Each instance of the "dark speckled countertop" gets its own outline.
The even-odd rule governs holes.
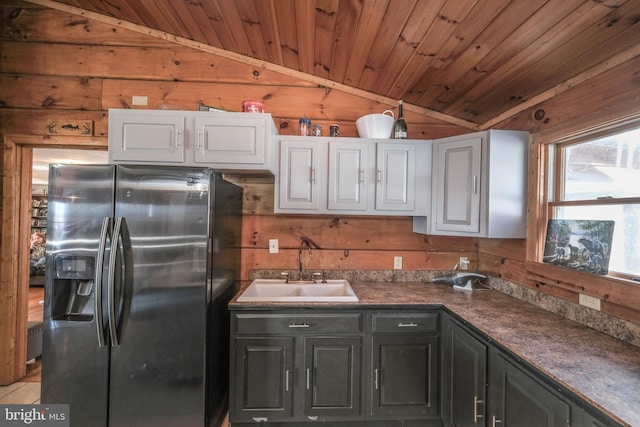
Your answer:
[[[388,305],[402,305],[413,306],[434,305],[443,306],[475,327],[478,331],[537,368],[571,391],[623,424],[629,426],[640,427],[640,348],[626,343],[540,308],[494,290],[477,290],[472,292],[457,290],[445,285],[429,283],[403,283],[369,282],[351,284],[359,299],[359,303],[300,303],[237,303],[235,297],[229,305],[236,307],[315,306],[348,308]]]

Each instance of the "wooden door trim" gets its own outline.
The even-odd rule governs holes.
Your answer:
[[[26,373],[26,350],[29,267],[29,255],[27,249],[29,241],[30,223],[26,220],[29,216],[30,204],[32,148],[86,149],[107,149],[107,137],[84,137],[68,136],[60,137],[25,135],[5,135],[3,139],[2,190],[2,243],[0,247],[0,322],[0,385],[8,385],[22,378]]]

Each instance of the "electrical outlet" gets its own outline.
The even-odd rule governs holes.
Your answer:
[[[596,310],[599,311],[601,310],[600,304],[601,300],[595,297],[583,294],[579,294],[579,304]]]
[[[399,270],[403,269],[402,268],[402,257],[400,256],[394,256],[394,269]]]
[[[278,239],[269,239],[269,253],[278,253],[279,251],[279,244]]]
[[[469,257],[460,257],[459,260],[459,269],[462,270],[468,270],[469,268],[470,262],[468,258]]]

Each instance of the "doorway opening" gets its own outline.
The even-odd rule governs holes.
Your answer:
[[[34,148],[32,152],[31,184],[30,239],[29,296],[29,306],[27,320],[29,331],[27,339],[27,357],[32,365],[27,367],[27,375],[30,367],[39,373],[39,358],[42,348],[42,325],[44,320],[43,311],[44,300],[45,272],[47,267],[44,255],[46,251],[47,229],[49,164],[106,164],[108,160],[107,152],[94,150],[47,148]],[[37,295],[43,296],[37,303],[43,307],[33,307]],[[40,333],[33,333],[36,329]]]
[[[8,385],[22,378],[26,372],[27,342],[27,320],[29,289],[29,246],[31,226],[32,194],[33,152],[38,149],[52,149],[64,160],[58,163],[69,163],[71,155],[78,149],[82,154],[97,153],[107,159],[107,137],[82,137],[72,136],[43,138],[35,135],[5,135],[3,139],[2,186],[3,202],[1,212],[2,217],[0,257],[0,300],[7,302],[0,313],[0,334],[8,338],[0,343],[0,360],[7,361],[0,368],[0,385]]]

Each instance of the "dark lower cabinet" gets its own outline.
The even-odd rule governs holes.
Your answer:
[[[508,351],[456,316],[440,309],[382,309],[342,310],[319,308],[252,309],[231,309],[230,418],[233,427],[247,427],[257,424],[272,427],[291,427],[317,423],[327,427],[619,427],[622,426]]]
[[[478,335],[455,317],[445,312],[443,316],[443,350],[442,409],[444,425],[448,427],[621,427],[618,423],[596,410],[587,410],[585,402],[574,395],[561,390],[551,379],[515,358],[496,344]]]
[[[234,426],[255,423],[277,426],[281,423],[292,426],[307,422],[325,422],[359,420],[363,419],[362,389],[364,312],[335,312],[324,310],[286,310],[266,311],[231,311],[231,317],[230,418]]]
[[[401,418],[408,419],[429,416],[439,416],[438,365],[438,336],[406,335],[398,336],[376,336],[372,337],[373,385],[371,392],[371,414],[373,418]]]
[[[316,308],[310,309],[293,308],[271,310],[231,309],[230,420],[234,426],[243,427],[258,423],[273,427],[290,427],[316,423],[329,427],[440,427],[440,334],[440,310],[405,311],[401,310],[380,310],[344,311]]]
[[[304,414],[310,420],[349,419],[362,417],[361,402],[361,357],[362,337],[304,337],[304,356],[305,360],[304,369]]]
[[[571,406],[570,402],[558,396],[542,384],[509,361],[502,352],[490,348],[489,363],[489,381],[488,404],[489,426],[500,425],[505,426],[568,427],[579,424],[572,423]]]
[[[294,338],[284,338],[235,337],[235,350],[233,358],[234,371],[233,386],[233,418],[240,422],[280,421],[290,419],[293,414],[292,386]]]
[[[443,336],[443,415],[446,425],[460,427],[478,427],[485,426],[487,375],[488,345],[476,338],[455,322],[449,318],[445,318]]]

